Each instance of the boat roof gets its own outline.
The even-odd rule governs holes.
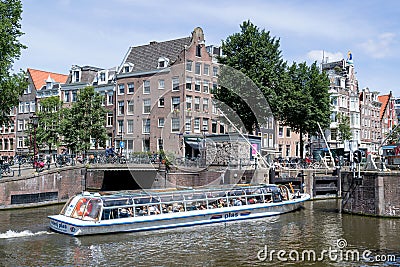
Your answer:
[[[91,194],[88,192],[83,192],[81,196],[95,197],[99,197],[103,199],[128,198],[153,197],[161,197],[167,195],[175,195],[198,194],[203,194],[215,192],[226,192],[238,190],[255,190],[259,188],[276,187],[278,186],[274,184],[262,184],[258,185],[240,184],[234,185],[224,185],[209,187],[195,187],[177,188],[155,189],[138,190],[120,191],[112,191],[102,192]]]

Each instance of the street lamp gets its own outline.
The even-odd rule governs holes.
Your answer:
[[[33,155],[33,168],[35,168],[36,164],[36,154],[37,150],[36,145],[36,130],[38,126],[38,120],[39,118],[35,115],[34,114],[31,118],[31,123],[34,130],[34,138]]]
[[[203,142],[202,149],[202,166],[206,166],[206,140],[206,136],[207,128],[205,127],[203,127],[202,132],[203,137],[202,144]]]

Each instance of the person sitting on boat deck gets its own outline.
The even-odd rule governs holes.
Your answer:
[[[180,210],[180,205],[177,204],[179,203],[173,203],[172,208],[173,212],[179,212]]]
[[[264,203],[271,203],[272,201],[272,197],[270,196],[265,196]]]
[[[234,200],[234,206],[241,206],[243,204],[241,198],[240,197]]]
[[[160,212],[157,206],[156,205],[152,205],[151,207],[150,205],[148,209],[149,215],[153,215],[160,214]]]
[[[138,214],[140,216],[148,215],[147,214],[147,208],[148,207],[144,206],[140,208]]]
[[[248,204],[256,204],[257,202],[256,198],[254,197],[253,197],[248,200]]]
[[[173,206],[171,205],[169,205],[167,209],[168,214],[169,213],[172,213],[173,211]]]
[[[161,207],[162,209],[162,213],[167,213],[168,211],[167,212],[167,208],[166,204],[163,203]]]
[[[220,198],[222,199],[219,199],[218,204],[218,208],[221,208],[226,206],[226,204],[224,200],[225,199]]]
[[[121,218],[130,217],[130,215],[129,211],[125,208],[122,208],[118,210],[118,217]]]

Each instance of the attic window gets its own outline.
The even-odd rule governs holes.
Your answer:
[[[199,43],[196,47],[196,55],[197,57],[201,57],[201,46]]]
[[[125,66],[124,69],[125,74],[126,73],[130,72],[130,70],[129,66]]]
[[[169,61],[168,59],[164,57],[160,57],[158,60],[158,68],[164,68],[168,66]]]
[[[73,79],[75,82],[79,82],[80,80],[80,72],[78,71],[74,71],[73,75]]]
[[[105,81],[105,73],[100,73],[100,81],[103,82]]]

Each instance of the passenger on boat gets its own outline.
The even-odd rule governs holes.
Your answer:
[[[250,198],[248,201],[248,204],[256,204],[257,202],[256,198],[252,197],[254,198]]]
[[[240,197],[234,200],[234,206],[241,206],[243,204],[241,198]]]
[[[118,217],[121,218],[123,218],[130,217],[130,213],[129,212],[126,208],[121,208],[123,209],[119,209]]]
[[[218,204],[218,208],[221,208],[226,206],[226,204],[224,200],[225,199],[220,198],[222,199],[219,199]]]
[[[138,214],[139,216],[143,216],[148,214],[147,209],[147,208],[148,207],[144,206],[140,208]]]
[[[162,204],[161,209],[162,207],[162,213],[167,213],[168,212],[166,204]]]
[[[173,211],[173,206],[171,205],[169,205],[167,209],[168,214],[169,213],[172,213]]]
[[[160,212],[157,206],[155,205],[151,206],[150,205],[148,209],[149,215],[153,215],[160,214]]]

